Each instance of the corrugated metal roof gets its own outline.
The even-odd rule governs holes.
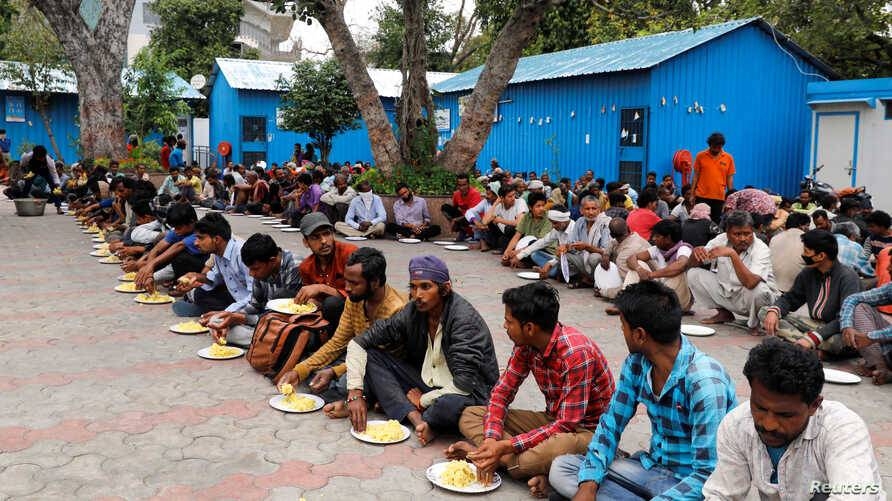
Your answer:
[[[54,70],[50,73],[54,82],[52,89],[53,93],[78,94],[77,81],[73,72]],[[178,94],[180,99],[205,99],[205,97],[175,73],[172,72],[168,75],[173,85],[174,89]],[[28,89],[12,81],[4,75],[3,68],[14,66],[26,67],[24,63],[12,61],[0,61],[0,90],[7,91],[15,91],[28,92]],[[134,71],[132,68],[125,68],[122,72],[122,81],[129,72]]]
[[[236,89],[251,90],[277,91],[277,81],[279,77],[290,78],[293,63],[272,61],[225,58],[216,58],[216,65],[211,82],[218,71],[224,75],[230,86]],[[402,76],[399,70],[369,68],[368,70],[378,92],[381,97],[395,98],[400,96]],[[433,85],[455,76],[455,73],[427,72],[428,85]]]
[[[778,41],[830,74],[834,74],[831,69],[795,44],[759,17],[755,17],[687,30],[663,33],[521,58],[509,84],[605,73],[638,70],[650,68],[705,43],[754,22],[767,31],[776,33]],[[479,66],[434,86],[434,90],[441,93],[454,92],[472,89],[476,83],[483,67]]]

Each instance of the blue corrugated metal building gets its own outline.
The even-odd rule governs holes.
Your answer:
[[[292,63],[271,61],[217,58],[210,80],[210,146],[215,149],[224,140],[231,145],[230,160],[250,165],[260,161],[283,163],[291,158],[295,143],[308,144],[311,140],[307,134],[280,129],[277,120],[278,111],[281,107],[281,92],[278,88],[277,82],[280,77],[291,78]],[[360,128],[335,136],[329,162],[357,161],[371,161],[372,157],[367,130],[362,122]],[[395,124],[396,100],[400,95],[402,75],[398,70],[369,69],[369,73],[375,85],[389,119]],[[428,72],[428,79],[432,84],[450,77],[455,74]]]
[[[0,125],[0,129],[5,129],[11,141],[11,156],[18,159],[24,146],[39,144],[45,145],[52,156],[56,156],[51,148],[48,133],[38,112],[33,108],[30,95],[28,91],[7,78],[0,78],[0,97],[4,105],[4,120]],[[75,76],[69,72],[56,71],[51,73],[55,84],[49,107],[51,128],[64,161],[70,163],[79,159],[77,151],[77,140],[79,136],[77,82]],[[181,78],[171,72],[170,78],[180,98],[186,100],[205,99],[202,95]],[[22,65],[22,63],[7,61],[0,61],[0,66],[13,65]],[[126,137],[121,137],[122,144],[126,141]],[[131,70],[125,69],[124,74]]]
[[[536,171],[576,178],[588,168],[608,180],[621,180],[640,187],[647,172],[672,173],[672,154],[682,148],[695,154],[706,147],[705,139],[712,131],[722,131],[727,138],[726,150],[734,156],[736,165],[735,187],[752,185],[788,194],[794,193],[805,167],[811,113],[804,99],[808,82],[835,76],[833,70],[788,39],[759,17],[698,28],[601,44],[520,59],[514,75],[500,99],[491,133],[477,163],[485,171],[491,158],[512,171]],[[460,100],[471,93],[481,71],[479,67],[435,85],[441,143],[449,139],[458,127]]]

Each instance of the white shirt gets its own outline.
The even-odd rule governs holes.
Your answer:
[[[657,270],[665,268],[668,264],[657,246],[654,245],[649,247],[648,252],[650,256],[650,260],[653,261]],[[682,257],[690,258],[692,254],[692,248],[688,246],[684,246],[679,248],[675,255],[676,260]]]
[[[526,202],[521,198],[516,198],[513,204],[510,208],[505,208],[505,206],[500,203],[495,210],[495,216],[510,221],[515,221],[521,215],[529,211]],[[502,223],[496,223],[500,230],[504,231],[506,225]]]
[[[775,278],[773,272],[769,247],[757,237],[753,236],[753,242],[749,248],[739,255],[744,264],[750,272],[761,277],[771,290],[776,290]],[[718,282],[724,297],[732,297],[739,292],[743,287],[735,271],[730,257],[719,257],[713,261],[711,270],[717,274]],[[707,243],[705,247],[708,251],[717,247],[728,246],[727,233],[722,233]]]
[[[134,227],[130,234],[130,240],[139,244],[149,244],[155,241],[161,233],[161,224],[157,221],[153,221],[151,222]]]
[[[758,499],[765,501],[808,500],[817,492],[810,492],[815,485],[842,488],[846,486],[877,491],[861,490],[859,494],[850,491],[848,495],[837,493],[830,496],[831,500],[849,499],[862,501],[885,500],[882,481],[867,427],[859,416],[839,402],[825,400],[810,419],[803,433],[789,444],[777,465],[777,484],[770,483],[773,465],[765,447],[755,429],[749,403],[745,402],[726,415],[720,425],[716,438],[718,459],[715,469],[704,485],[702,493],[706,500],[744,500],[752,486],[758,491]]]

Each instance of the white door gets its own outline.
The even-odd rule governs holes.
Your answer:
[[[839,188],[853,186],[853,174],[856,167],[858,120],[858,112],[841,112],[839,113],[816,113],[816,120],[815,139],[816,143],[813,169],[823,166],[816,176],[818,180],[828,183],[835,188]]]

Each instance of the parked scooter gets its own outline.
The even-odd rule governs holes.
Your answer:
[[[850,190],[846,190],[849,194],[842,196],[829,184],[815,179],[810,175],[806,175],[800,183],[800,189],[810,191],[816,200],[820,200],[829,195],[837,196],[840,200],[848,198],[853,198],[859,201],[862,207],[870,203],[872,196],[866,192],[866,188],[863,186],[855,188],[854,191]],[[814,170],[815,175],[824,167],[823,163]]]

